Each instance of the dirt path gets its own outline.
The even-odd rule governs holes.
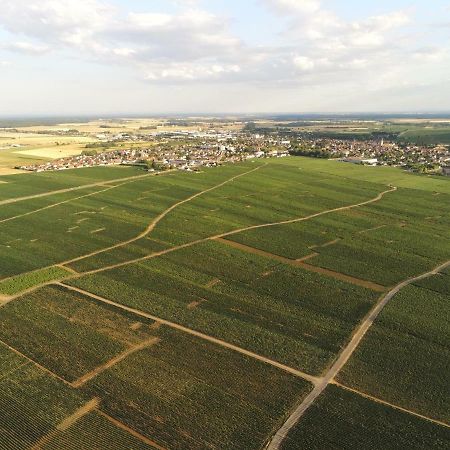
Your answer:
[[[118,186],[110,187],[91,193],[73,198],[63,201],[52,204],[38,209],[14,216],[4,219],[0,220],[0,223],[4,223],[34,214],[46,210],[51,209],[58,206],[74,201],[85,198],[105,192],[115,188],[120,185],[116,185]]]
[[[122,429],[140,440],[144,443],[158,450],[167,450],[155,442],[149,439],[121,422],[105,413],[99,410],[98,413],[104,417],[116,426]]]
[[[273,437],[267,447],[268,450],[278,450],[290,431],[298,422],[304,413],[334,379],[347,362],[362,340],[365,335],[388,302],[403,288],[415,282],[437,274],[442,270],[450,266],[450,261],[448,261],[428,272],[413,278],[404,281],[396,286],[383,296],[381,298],[374,307],[364,319],[353,335],[352,339],[341,352],[333,364],[323,377],[320,382],[316,384],[314,388],[308,396],[303,400]]]
[[[23,358],[37,367],[43,371],[67,385],[71,385],[68,381],[61,377],[44,366],[43,366],[29,357],[19,351],[5,342],[1,340],[0,339],[0,344],[4,345],[6,347],[11,351]]]
[[[229,236],[246,231],[262,228],[270,227],[279,225],[290,224],[304,221],[309,220],[313,218],[318,217],[332,213],[342,211],[348,210],[366,205],[377,202],[383,198],[386,194],[397,191],[397,187],[391,187],[391,188],[378,194],[375,198],[362,202],[350,205],[335,208],[323,211],[303,217],[278,222],[256,225],[247,227],[222,234],[221,237]]]
[[[208,341],[260,361],[278,368],[313,383],[317,383],[318,379],[315,377],[266,357],[257,354],[237,346],[178,324],[121,304],[78,288],[60,283],[56,283],[68,290],[73,291],[92,298],[103,303],[110,305],[122,310],[133,313],[138,316],[153,320],[161,324]]]
[[[109,270],[144,261],[199,244],[212,240],[216,240],[239,233],[257,228],[269,227],[283,224],[306,221],[316,217],[340,211],[347,210],[379,201],[386,193],[397,191],[396,186],[379,194],[374,198],[364,202],[327,210],[304,217],[273,223],[263,224],[247,227],[216,235],[200,239],[173,247],[145,256],[104,267],[79,274],[77,277],[94,274]],[[84,256],[76,259],[77,260],[82,259],[88,256]],[[76,260],[73,260],[62,264],[67,264]],[[120,246],[124,244],[117,244]]]
[[[391,403],[387,402],[383,400],[365,393],[351,388],[347,386],[341,384],[335,381],[331,383],[341,388],[359,395],[373,401],[390,407],[409,414],[417,417],[434,423],[438,425],[450,428],[449,424],[420,414]]]
[[[64,431],[66,430],[81,418],[97,408],[100,403],[100,398],[94,398],[91,400],[82,407],[76,411],[70,416],[63,420],[56,428],[60,431]]]
[[[148,174],[134,176],[111,180],[106,180],[84,185],[77,186],[69,188],[62,189],[46,192],[39,194],[35,194],[27,196],[9,199],[4,200],[0,201],[0,206],[27,200],[49,196],[53,195],[60,194],[93,187],[106,185],[110,183],[119,183],[123,181],[136,180],[142,178],[150,177],[156,175],[153,173]],[[163,173],[168,173],[171,171],[167,171]]]
[[[222,238],[218,238],[217,241],[238,249],[251,253],[276,260],[292,266],[299,267],[305,270],[321,274],[343,281],[379,292],[384,292],[387,288],[372,282],[329,270],[316,266],[311,265],[303,262],[318,255],[314,254],[306,256],[297,260],[294,260],[271,253],[233,241]]]
[[[12,296],[4,295],[5,294],[0,294],[0,307],[5,306],[3,305],[7,304],[10,300],[11,302]]]
[[[267,163],[240,174],[232,177],[217,185],[199,192],[172,205],[150,222],[146,229],[138,235],[132,238],[113,245],[67,261],[60,264],[67,265],[102,253],[128,245],[139,240],[149,235],[158,224],[162,220],[171,212],[178,207],[191,201],[200,196],[217,189],[239,178],[254,172],[267,165]]]
[[[60,423],[56,427],[53,431],[42,437],[36,444],[31,447],[32,450],[42,450],[53,438],[57,436],[59,432],[63,432],[70,428],[74,424],[83,417],[91,412],[97,408],[100,403],[100,398],[94,398],[77,410],[71,415],[66,418]]]
[[[120,362],[132,354],[142,350],[155,344],[159,342],[160,338],[154,337],[131,347],[100,366],[71,383],[74,388],[79,388],[92,379],[106,370],[112,367]]]

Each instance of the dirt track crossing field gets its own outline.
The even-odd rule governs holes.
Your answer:
[[[322,393],[333,380],[347,362],[358,346],[380,313],[387,304],[401,289],[417,281],[427,278],[436,274],[450,266],[449,260],[430,271],[413,278],[403,281],[392,289],[378,301],[374,308],[370,312],[357,329],[348,345],[343,349],[335,362],[311,392],[292,413],[283,425],[276,433],[271,440],[267,448],[269,450],[278,450],[290,431],[299,421],[305,412]]]

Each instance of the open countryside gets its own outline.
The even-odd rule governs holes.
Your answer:
[[[0,0],[0,450],[450,450],[450,0],[212,0]]]
[[[1,423],[0,448],[9,449],[186,449],[216,449],[391,448],[444,449],[450,445],[447,363],[450,357],[448,323],[450,292],[450,178],[423,176],[388,167],[370,167],[302,157],[253,159],[195,171],[146,172],[140,167],[98,167],[0,177],[0,299]]]

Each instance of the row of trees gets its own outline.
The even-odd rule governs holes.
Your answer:
[[[328,150],[324,149],[318,149],[316,148],[312,149],[308,147],[303,147],[299,146],[294,148],[290,150],[290,154],[294,156],[303,156],[319,158],[327,159],[334,158],[341,158],[345,156],[342,152],[332,152]]]

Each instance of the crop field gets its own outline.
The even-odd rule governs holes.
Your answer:
[[[2,308],[0,327],[0,340],[16,349],[34,361],[51,370],[57,375],[69,382],[73,382],[84,374],[103,364],[128,348],[152,337],[150,331],[143,329],[134,330],[129,327],[134,323],[129,319],[104,307],[88,301],[81,296],[67,291],[59,286],[49,286],[31,293],[8,304]]]
[[[2,364],[2,374],[0,380],[0,415],[1,421],[0,448],[7,450],[15,448],[29,448],[33,444],[55,429],[64,418],[83,405],[86,400],[79,393],[72,390],[62,382],[48,375],[24,358],[16,355],[0,343],[0,360]]]
[[[7,279],[0,281],[0,294],[9,295],[13,295],[24,291],[32,287],[67,277],[71,272],[64,268],[60,267],[52,267],[40,270],[23,274]]]
[[[20,217],[2,223],[0,231],[0,245],[2,249],[0,256],[0,279],[66,261],[112,245],[118,242],[133,238],[138,235],[162,212],[172,205],[210,186],[243,171],[243,167],[230,167],[221,172],[210,171],[197,177],[188,177],[183,174],[168,174],[157,177],[147,176],[143,178],[125,181],[116,187],[105,187],[93,195],[81,193],[72,201],[57,205],[53,208],[39,209],[35,213]],[[57,198],[55,203],[61,203],[61,198]]]
[[[415,175],[387,167],[373,168],[307,158],[252,160],[193,173],[172,171],[155,175],[132,167],[110,167],[0,176],[0,449],[90,450],[193,449],[263,449],[307,396],[323,388],[283,444],[285,449],[367,448],[447,448],[449,416],[448,389],[449,333],[450,267],[434,275],[433,269],[450,260],[450,179]],[[346,353],[351,355],[334,374],[333,369]],[[373,324],[373,311],[382,307]]]
[[[446,449],[450,444],[450,433],[448,429],[376,402],[335,386],[330,386],[307,412],[282,445],[282,450],[298,450],[302,448],[313,450],[334,449],[338,450],[363,449],[379,449],[383,448],[420,450],[427,449]]]
[[[370,290],[282,264],[272,260],[238,250],[218,242],[208,242],[147,261],[82,277],[68,282],[73,285],[120,303],[193,328],[308,372],[320,373],[336,354],[347,339],[356,323],[365,315],[379,294]]]
[[[306,382],[272,367],[205,342],[198,338],[183,336],[179,333],[163,327],[159,331],[160,343],[133,355],[125,362],[118,364],[86,385],[86,391],[102,398],[102,411],[117,417],[122,417],[125,423],[145,436],[150,436],[166,448],[189,448],[260,449],[269,434],[292,404],[293,398],[302,398],[310,388]],[[251,381],[246,377],[251,373]]]
[[[447,394],[450,386],[448,377],[442,375],[448,372],[448,362],[450,357],[448,319],[450,311],[450,296],[422,287],[410,286],[403,289],[383,311],[379,318],[338,378],[341,383],[376,397],[433,418],[445,421],[449,420],[450,403]],[[421,284],[435,285],[433,279],[439,279],[438,275]]]
[[[48,370],[52,369],[55,374],[44,379],[64,388],[62,400],[70,404],[64,410],[61,404],[59,414],[49,425],[45,419],[41,425],[38,420],[32,427],[38,427],[34,434],[19,428],[15,432],[26,433],[32,443],[48,435],[42,448],[53,449],[62,444],[71,449],[86,442],[92,443],[104,434],[109,436],[101,448],[107,448],[108,443],[124,448],[152,448],[147,443],[154,440],[171,448],[200,448],[225,442],[224,448],[259,448],[295,400],[305,395],[311,387],[307,382],[276,368],[207,342],[164,327],[155,329],[150,322],[144,323],[131,315],[123,315],[90,299],[61,288],[48,288],[37,291],[37,298],[53,311],[55,318],[50,318],[41,311],[37,318],[30,304],[37,303],[36,298],[27,296],[15,302],[14,313],[27,312],[27,324],[34,338],[32,346],[20,348],[24,356],[2,350],[0,360],[14,386],[22,379],[22,366],[36,375],[24,375],[26,382],[33,376],[43,378],[45,374],[26,358],[33,357]],[[129,345],[147,339],[150,331],[157,341],[101,372],[81,384],[72,383],[72,389],[54,376],[63,374],[68,380],[92,368],[93,364],[102,364],[97,355],[89,352],[89,364],[81,365],[90,348],[102,349],[103,358],[109,357],[108,352],[112,347],[104,337]],[[98,408],[101,413],[89,413],[70,428],[60,427],[55,434],[54,428],[71,410],[92,398],[98,398]],[[46,326],[50,333],[55,329],[53,322],[63,321],[59,335],[47,340],[41,327]],[[133,437],[114,426],[116,420],[140,434],[139,441],[133,442]],[[18,410],[13,416],[10,405],[5,411],[11,421],[17,421]],[[2,332],[2,340],[19,347],[12,337]],[[35,417],[24,408],[22,421],[32,421]],[[2,313],[5,321],[9,321],[11,305],[7,305]],[[66,336],[78,336],[76,343],[69,348]],[[56,290],[60,290],[57,302],[47,301]],[[19,316],[17,333],[24,335]],[[8,401],[7,386],[0,397]],[[33,390],[30,382],[29,402],[33,401]],[[42,408],[37,400],[30,407]],[[45,345],[46,352],[37,353],[36,347],[42,350]],[[272,389],[266,390],[266,383],[270,383]],[[248,383],[248,374],[252,375],[252,382]],[[78,363],[74,369],[68,363]],[[188,360],[183,358],[188,352],[190,356]],[[18,448],[27,448],[24,443]],[[113,418],[109,422],[104,417]]]
[[[39,133],[16,131],[18,132],[8,132],[2,131],[0,134],[0,175],[5,175],[17,172],[13,168],[16,166],[46,162],[50,160],[80,154],[87,143],[91,143],[98,140],[93,137],[81,136],[77,135],[71,136],[55,135]]]

